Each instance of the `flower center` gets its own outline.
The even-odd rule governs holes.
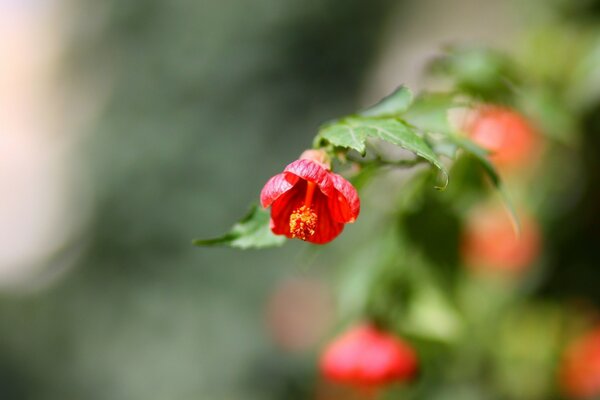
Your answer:
[[[307,186],[304,204],[296,209],[291,213],[289,221],[290,231],[293,238],[297,238],[302,240],[306,240],[314,234],[318,219],[318,216],[311,206],[316,184],[313,182],[307,182]]]
[[[314,235],[317,222],[317,215],[312,208],[302,205],[302,206],[294,210],[290,216],[290,230],[292,237],[297,238],[302,240],[306,240],[313,235]]]

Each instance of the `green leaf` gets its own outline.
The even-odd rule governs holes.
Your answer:
[[[453,96],[446,94],[429,94],[418,97],[403,117],[409,123],[417,127],[422,131],[432,133],[447,134],[451,134],[455,131],[451,126],[448,119],[448,113],[450,109],[461,106],[455,102]]]
[[[282,245],[285,241],[285,237],[275,235],[271,232],[269,224],[270,222],[270,216],[269,212],[261,207],[254,205],[246,216],[241,221],[234,225],[230,231],[221,237],[210,239],[197,239],[192,242],[197,246],[226,246],[243,249],[273,247]]]
[[[370,137],[380,139],[398,146],[410,151],[430,162],[443,174],[443,183],[438,189],[445,189],[448,183],[448,173],[445,167],[441,162],[428,144],[418,135],[414,129],[404,122],[395,118],[372,118],[350,117],[328,125],[319,130],[319,139],[324,139],[335,146],[353,149],[365,155],[366,150],[366,139]]]
[[[432,285],[422,285],[415,291],[413,300],[405,313],[405,317],[402,322],[403,330],[405,333],[423,338],[445,342],[451,342],[459,338],[464,331],[463,322],[459,314],[444,296],[440,289]]]
[[[520,222],[514,205],[494,166],[489,159],[487,151],[468,139],[453,135],[448,138],[455,143],[467,153],[475,158],[481,165],[487,174],[495,188],[497,189],[510,216],[515,232],[520,233]]]
[[[383,99],[373,106],[359,113],[359,115],[367,117],[396,116],[408,110],[413,100],[413,95],[409,88],[400,85],[394,92]]]
[[[597,65],[600,65],[600,33],[597,32],[595,37],[587,47],[587,48],[580,60],[577,62],[573,72],[573,83],[567,86],[567,94],[571,104],[573,104],[578,108],[586,108],[591,106],[600,100],[600,70]],[[568,40],[569,45],[572,46],[572,40]],[[571,67],[570,63],[566,64]]]
[[[351,149],[355,150],[364,155],[366,152],[366,140],[369,135],[367,128],[358,124],[352,122],[359,119],[354,119],[348,118],[348,119],[336,121],[321,128],[318,135],[319,140],[323,139],[335,146]]]
[[[490,49],[471,47],[453,47],[442,57],[433,62],[430,70],[435,74],[445,76],[452,79],[457,89],[470,95],[490,101],[505,101],[511,98],[514,83],[519,81],[517,72],[509,59],[504,55]]]
[[[495,187],[497,187],[501,184],[500,178],[496,169],[489,159],[489,152],[475,143],[468,139],[453,135],[448,138],[468,154],[474,157],[482,166],[488,175],[492,182]]]
[[[540,127],[540,131],[551,138],[568,145],[574,145],[577,140],[577,122],[576,115],[573,111],[561,97],[558,92],[546,88],[532,89],[518,94],[517,103],[524,112],[535,120],[536,125]]]

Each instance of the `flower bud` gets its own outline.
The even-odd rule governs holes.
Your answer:
[[[600,396],[600,327],[577,339],[568,346],[564,353],[559,373],[559,377],[561,388],[566,395],[572,398],[583,399],[598,398],[594,396]]]
[[[525,117],[513,110],[504,107],[488,105],[481,107],[475,111],[473,116],[465,128],[470,138],[477,144],[491,152],[490,158],[497,166],[503,168],[528,166],[536,157],[540,145],[538,135]]]
[[[508,214],[505,210],[499,207],[488,207],[478,208],[468,216],[461,241],[461,255],[466,265],[474,270],[505,273],[520,273],[530,266],[536,259],[540,253],[541,241],[541,235],[536,221],[530,216],[522,214],[520,220],[521,226],[520,233],[516,232]]]
[[[328,345],[321,358],[320,367],[323,375],[330,380],[363,388],[368,387],[378,387],[395,382],[409,381],[416,375],[418,362],[414,350],[403,340],[370,324],[366,324],[355,327],[343,334]]]

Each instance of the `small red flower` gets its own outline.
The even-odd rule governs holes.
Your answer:
[[[560,384],[565,394],[572,398],[584,399],[591,398],[600,395],[600,327],[599,327],[576,340],[567,348],[563,356],[562,362],[559,374]]]
[[[461,255],[467,266],[477,270],[499,272],[514,274],[525,271],[535,260],[539,255],[541,248],[541,236],[539,228],[535,220],[530,215],[520,214],[521,229],[519,235],[515,230],[506,211],[498,207],[483,207],[471,212],[467,220],[461,243]]]
[[[319,150],[308,150],[297,160],[288,165],[283,172],[274,176],[266,183],[261,192],[261,203],[264,208],[271,206],[271,229],[273,233],[318,244],[323,244],[332,240],[340,234],[345,224],[354,222],[358,216],[360,208],[360,203],[358,195],[354,187],[341,176],[330,171],[329,165],[325,160],[325,153]]]
[[[369,324],[365,324],[352,329],[333,341],[327,348],[320,361],[320,368],[324,376],[330,380],[353,385],[361,388],[376,387],[395,382],[406,381],[414,378],[418,367],[417,357],[413,349],[404,341]]]
[[[527,120],[519,113],[508,108],[488,105],[482,107],[476,111],[473,120],[467,124],[466,130],[473,141],[491,152],[490,159],[500,167],[513,167],[530,165],[532,160],[539,147],[538,135]]]

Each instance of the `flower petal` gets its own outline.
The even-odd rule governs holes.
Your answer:
[[[359,363],[363,345],[363,339],[364,333],[362,328],[358,328],[349,331],[338,337],[331,343],[323,354],[320,361],[320,367],[323,373],[328,379],[336,381],[356,382],[360,380],[360,367]]]
[[[264,208],[268,207],[277,199],[283,194],[290,190],[297,182],[299,178],[292,176],[287,176],[283,173],[276,175],[269,179],[262,189],[260,197],[261,203]]]
[[[318,244],[323,244],[332,240],[340,234],[346,223],[354,222],[360,210],[360,202],[356,190],[349,182],[339,175],[333,173],[318,162],[311,159],[301,159],[293,162],[285,168],[284,172],[273,177],[266,183],[261,192],[261,205],[266,208],[271,206],[271,229],[273,233],[293,237],[290,231],[290,216],[303,205],[312,209],[317,217],[313,235],[304,239],[307,241]],[[319,190],[311,190],[307,192],[307,182],[315,183]]]
[[[289,238],[293,238],[290,229],[290,216],[295,210],[304,204],[304,197],[306,190],[306,181],[300,180],[293,189],[286,192],[271,204],[271,229],[273,233],[287,236]],[[306,241],[317,244],[323,244],[329,242],[339,235],[343,229],[344,224],[334,220],[331,215],[328,206],[328,197],[319,191],[315,191],[313,199],[312,207],[317,215],[317,224],[314,235],[306,239]]]
[[[324,244],[329,242],[336,238],[342,231],[344,227],[344,223],[339,222],[334,219],[330,211],[328,203],[328,197],[321,192],[315,190],[315,193],[312,206],[318,217],[317,224],[314,235],[307,239],[307,241],[317,244]]]
[[[323,375],[329,379],[348,383],[361,387],[373,387],[388,384],[394,381],[405,381],[413,378],[418,368],[418,362],[415,351],[406,343],[400,339],[369,325],[359,325],[334,340],[328,347],[322,357],[320,365]]]
[[[313,160],[305,159],[301,159],[293,162],[284,169],[284,173],[287,175],[293,175],[311,182],[315,182],[323,193],[327,196],[333,195],[335,190],[333,183],[330,177],[332,173]]]
[[[351,183],[338,174],[330,173],[330,179],[335,189],[334,194],[329,197],[329,208],[333,219],[339,222],[346,223],[351,223],[355,221],[360,211],[360,200],[356,190]]]
[[[290,216],[292,212],[303,204],[306,184],[305,181],[299,181],[296,186],[284,193],[273,202],[271,206],[271,229],[274,234],[283,235],[292,238],[290,231]]]

